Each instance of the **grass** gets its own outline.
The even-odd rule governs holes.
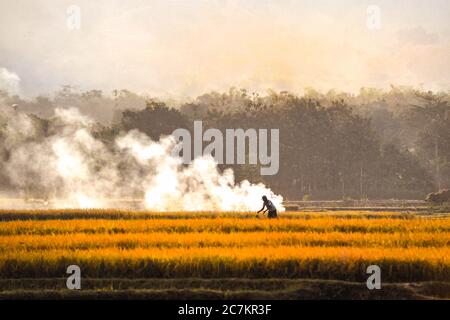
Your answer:
[[[390,283],[383,285],[382,290],[368,291],[364,283],[331,280],[285,279],[260,279],[256,280],[236,278],[220,279],[198,279],[192,278],[170,279],[87,279],[82,282],[83,290],[73,291],[64,288],[65,278],[53,279],[16,279],[4,281],[0,280],[0,286],[3,290],[0,294],[0,299],[159,299],[280,299],[284,300],[293,299],[437,299],[449,299],[450,283],[441,282],[401,283]]]
[[[61,210],[57,209],[37,210],[12,210],[0,209],[0,221],[27,220],[52,220],[97,219],[131,219],[135,220],[148,219],[181,219],[204,218],[212,219],[229,218],[255,218],[255,212],[157,212],[133,211],[118,209],[65,209]],[[330,210],[329,211],[316,209],[314,210],[309,209],[301,212],[290,212],[282,215],[284,219],[312,219],[332,217],[346,219],[355,218],[359,219],[364,218],[398,218],[405,219],[418,217],[419,213],[412,211],[394,212],[386,210],[375,212],[368,210],[357,211],[353,210],[342,210],[338,211]]]
[[[116,297],[155,298],[237,298],[241,297],[264,298],[378,298],[404,297],[417,299],[431,297],[450,298],[450,216],[445,214],[436,217],[413,213],[354,211],[297,212],[281,214],[281,218],[275,220],[257,219],[254,213],[175,213],[130,212],[119,210],[51,210],[47,211],[0,211],[0,298],[52,297],[57,298],[112,298]],[[65,289],[65,270],[70,263],[80,265],[82,272],[83,291],[75,293]],[[365,285],[367,265],[378,264],[382,271],[382,282],[386,289],[370,294]]]

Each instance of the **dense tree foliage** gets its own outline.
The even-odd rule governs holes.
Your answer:
[[[300,199],[304,197],[316,199],[365,198],[424,198],[426,193],[450,186],[450,95],[443,93],[434,93],[394,87],[389,92],[373,89],[362,89],[358,96],[333,91],[323,94],[309,88],[302,97],[286,92],[270,92],[263,96],[234,88],[224,93],[210,92],[186,103],[166,102],[137,95],[125,90],[115,91],[112,97],[105,97],[101,91],[78,92],[72,88],[66,86],[52,98],[40,97],[30,102],[3,94],[2,100],[11,105],[16,103],[24,112],[37,114],[43,119],[52,119],[51,108],[76,106],[103,124],[95,133],[105,141],[110,141],[122,131],[136,129],[156,140],[178,128],[193,129],[193,120],[203,120],[204,129],[217,128],[223,131],[228,128],[280,129],[280,169],[278,174],[273,176],[259,176],[258,165],[233,165],[237,180],[248,179],[254,182],[262,181],[289,199]]]

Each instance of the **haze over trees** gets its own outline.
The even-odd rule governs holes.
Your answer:
[[[233,88],[223,93],[214,92],[206,93],[188,102],[166,101],[152,97],[145,97],[126,90],[115,91],[107,95],[98,90],[80,91],[66,85],[51,97],[38,97],[32,100],[27,100],[1,92],[0,97],[4,108],[15,105],[16,111],[34,115],[44,137],[55,107],[75,107],[98,122],[95,131],[96,136],[105,141],[111,141],[121,132],[136,129],[156,140],[178,128],[193,130],[193,120],[203,120],[204,130],[211,128],[280,129],[280,170],[276,176],[260,176],[257,165],[232,165],[238,180],[248,179],[253,182],[262,181],[275,192],[293,200],[306,197],[312,199],[391,199],[423,199],[427,193],[450,187],[450,94],[441,92],[427,92],[410,88],[392,87],[388,92],[364,87],[357,95],[334,91],[323,93],[308,88],[302,96],[287,92],[268,92],[265,96]],[[4,125],[0,129],[0,147],[2,143]],[[2,189],[7,189],[8,181],[2,181]],[[0,153],[0,157],[9,157],[4,153]]]

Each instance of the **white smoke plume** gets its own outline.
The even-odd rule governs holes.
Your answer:
[[[0,113],[0,150],[3,159],[0,163],[0,172],[20,198],[25,199],[35,207],[66,208],[129,208],[159,211],[248,211],[260,209],[262,204],[261,195],[267,195],[279,209],[283,210],[281,196],[275,194],[262,184],[253,184],[247,181],[235,184],[233,170],[219,171],[212,157],[197,158],[190,165],[183,165],[181,159],[170,155],[176,142],[172,136],[163,137],[159,142],[152,141],[148,136],[135,130],[121,134],[112,144],[95,137],[93,130],[96,124],[76,109],[56,109],[54,118],[45,135],[36,118],[3,106]],[[16,208],[9,202],[3,202],[2,207]],[[40,202],[29,200],[32,198],[46,199]]]
[[[17,94],[19,93],[20,81],[20,77],[16,74],[3,67],[0,67],[0,90],[4,90],[10,94]]]

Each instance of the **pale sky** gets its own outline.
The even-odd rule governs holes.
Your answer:
[[[42,93],[49,93],[65,84],[77,85],[84,89],[126,89],[154,95],[183,97],[194,96],[212,90],[224,91],[233,86],[264,92],[267,88],[300,92],[307,86],[324,91],[334,89],[356,92],[363,86],[387,88],[392,84],[399,85],[422,86],[427,89],[450,90],[450,0],[242,0],[126,0],[0,0],[0,88],[30,96]],[[69,5],[77,5],[81,10],[79,30],[70,30],[67,25]],[[380,29],[368,29],[367,20],[373,16],[366,12],[370,4],[380,8]]]

